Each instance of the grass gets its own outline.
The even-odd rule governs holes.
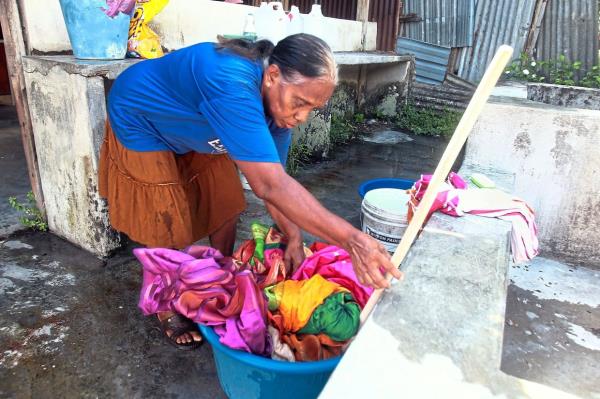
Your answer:
[[[37,208],[35,198],[31,191],[26,194],[27,201],[24,203],[17,201],[16,197],[9,197],[8,200],[10,206],[21,214],[19,219],[23,226],[40,231],[48,231],[48,226],[41,211]]]
[[[332,117],[331,123],[330,134],[330,148],[334,148],[339,145],[344,144],[350,141],[358,136],[358,131],[356,123],[362,123],[364,120],[364,115],[360,114],[356,114],[353,119],[345,119],[337,117]]]
[[[292,143],[289,150],[286,165],[286,169],[287,173],[291,176],[296,176],[301,168],[309,162],[312,157],[312,154],[307,144],[301,141],[296,142],[298,143]]]
[[[397,117],[395,121],[398,128],[420,135],[427,135],[448,137],[452,135],[461,118],[462,113],[449,110],[440,111],[425,109],[419,109],[412,104],[408,104],[403,107],[401,112]]]

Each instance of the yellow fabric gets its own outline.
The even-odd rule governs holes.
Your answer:
[[[279,304],[279,312],[282,316],[283,320],[284,330],[291,332],[296,332],[304,327],[308,322],[312,314],[317,307],[323,303],[326,298],[332,294],[340,292],[348,292],[348,290],[332,282],[327,281],[321,276],[317,274],[307,280],[296,281],[292,280],[286,280],[281,282],[274,287],[274,293],[276,298],[280,299]]]

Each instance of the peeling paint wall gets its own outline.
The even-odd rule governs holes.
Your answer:
[[[592,267],[600,268],[600,236],[597,232],[600,221],[600,111],[549,106],[525,100],[509,99],[497,99],[487,105],[469,138],[464,163],[504,170],[515,174],[515,194],[526,200],[536,212],[542,253],[569,262],[576,262]]]
[[[54,232],[72,242],[98,255],[106,255],[119,245],[119,237],[110,227],[104,202],[97,194],[98,153],[103,134],[104,122],[106,113],[104,99],[104,83],[102,77],[85,77],[81,75],[68,73],[58,66],[45,70],[37,69],[26,61],[25,74],[41,180],[46,206],[49,228]]]
[[[247,13],[256,11],[256,7],[206,0],[170,0],[166,7],[151,23],[152,28],[160,35],[162,45],[171,50],[205,41],[216,41],[217,34],[241,34]],[[63,52],[71,49],[60,6],[58,0],[20,0],[29,49],[41,52]],[[324,27],[328,42],[334,51],[355,51],[362,50],[362,22],[327,18]],[[376,50],[377,23],[368,23],[366,33],[365,50]]]

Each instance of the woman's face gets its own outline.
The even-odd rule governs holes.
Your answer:
[[[264,105],[267,112],[273,119],[276,125],[283,128],[292,128],[306,121],[311,111],[315,109],[324,107],[334,91],[335,86],[334,82],[328,79],[320,79],[302,78],[291,83],[283,81],[278,65],[269,65],[264,72],[262,90],[262,96]]]

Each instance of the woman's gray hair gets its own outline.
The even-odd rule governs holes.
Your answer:
[[[322,79],[331,81],[337,84],[338,78],[338,69],[332,51],[325,41],[313,35],[301,33],[286,37],[275,46],[271,42],[264,40],[254,42],[238,39],[229,40],[219,37],[219,47],[229,49],[242,56],[256,60],[263,59],[266,66],[273,64],[277,65],[281,71],[284,81],[291,83],[298,83],[304,79]]]

